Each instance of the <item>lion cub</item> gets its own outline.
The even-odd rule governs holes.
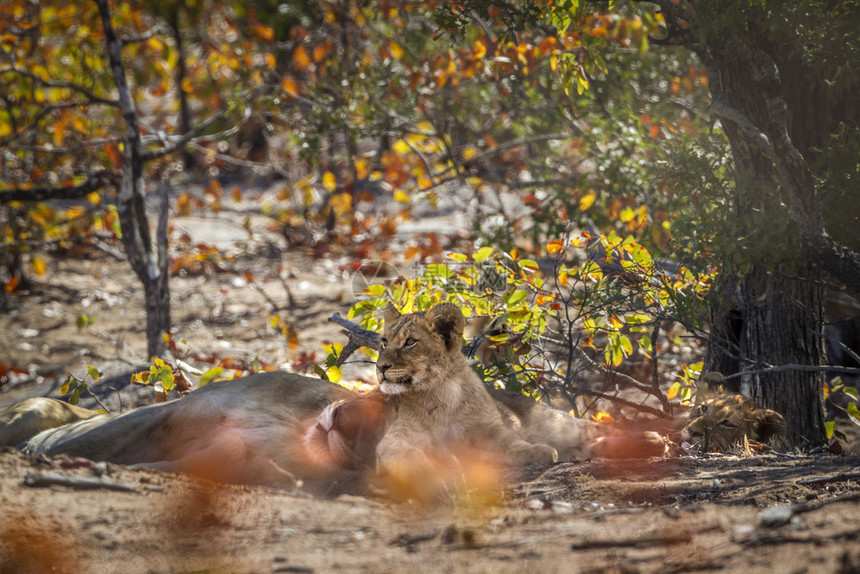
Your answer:
[[[461,343],[466,321],[460,309],[453,304],[440,304],[427,311],[403,315],[392,309],[387,313],[377,365],[377,375],[380,391],[389,397],[396,416],[376,449],[381,470],[389,470],[392,465],[408,464],[425,458],[425,454],[446,451],[452,454],[462,447],[476,449],[501,456],[502,462],[514,466],[551,463],[559,460],[556,449],[546,444],[530,444],[514,429],[482,382],[474,372],[461,352]]]

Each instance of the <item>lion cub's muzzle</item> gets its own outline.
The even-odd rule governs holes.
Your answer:
[[[386,394],[393,394],[402,391],[402,387],[410,386],[413,382],[413,379],[406,369],[398,368],[393,368],[389,365],[381,365],[377,364],[377,380],[380,386],[380,390]],[[391,388],[396,385],[401,387],[396,391]]]

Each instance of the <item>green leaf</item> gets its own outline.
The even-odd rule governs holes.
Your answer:
[[[851,421],[856,425],[860,426],[860,411],[856,403],[852,402],[847,405],[846,411]]]
[[[99,371],[96,367],[90,365],[88,368],[88,374],[93,381],[97,381],[103,376],[103,372]]]
[[[517,304],[523,301],[527,298],[528,293],[523,290],[515,290],[509,294],[506,301],[507,305],[512,306]]]
[[[860,400],[860,397],[858,397],[858,391],[855,387],[851,387],[847,386],[843,388],[842,387],[842,392],[848,395],[854,399],[856,401]]]
[[[628,336],[622,334],[619,338],[619,345],[624,354],[625,357],[629,357],[632,353],[633,349],[632,344]]]
[[[164,364],[160,371],[160,379],[163,387],[165,391],[169,391],[174,389],[174,375],[172,369],[170,365]]]
[[[518,263],[521,269],[525,271],[536,272],[538,271],[539,267],[537,262],[531,259],[521,259]]]
[[[832,421],[826,421],[825,426],[827,439],[830,440],[833,436],[835,428],[835,421],[830,420]]]
[[[223,373],[224,369],[220,366],[216,366],[206,371],[200,378],[198,382],[198,386],[201,387],[206,385],[218,379]]]
[[[387,288],[383,285],[377,285],[369,285],[364,291],[365,294],[375,297],[380,297],[385,294]]]

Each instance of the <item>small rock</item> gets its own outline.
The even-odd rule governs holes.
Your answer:
[[[759,514],[759,518],[763,526],[768,527],[778,527],[787,524],[791,520],[794,515],[795,510],[793,505],[789,504],[785,504],[768,508],[764,510]]]

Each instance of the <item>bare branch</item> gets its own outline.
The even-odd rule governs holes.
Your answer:
[[[226,116],[229,110],[224,109],[207,118],[187,133],[177,137],[171,137],[168,144],[158,149],[146,151],[142,153],[142,161],[146,162],[172,154],[184,146],[191,142],[205,130],[219,120]]]
[[[37,75],[15,67],[8,68],[0,69],[0,75],[9,74],[16,74],[24,77],[29,78],[42,85],[49,88],[69,89],[79,93],[86,97],[89,103],[98,103],[119,108],[119,101],[107,99],[96,95],[94,93],[80,85],[69,82],[53,81],[46,80]]]
[[[0,191],[0,204],[16,201],[36,202],[40,201],[81,198],[104,187],[116,187],[120,179],[119,175],[108,171],[91,173],[86,181],[74,186],[50,187],[39,187],[24,189],[13,189]]]

